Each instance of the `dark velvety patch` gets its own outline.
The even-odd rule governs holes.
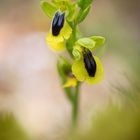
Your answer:
[[[65,13],[62,13],[58,11],[55,15],[52,23],[52,33],[54,36],[58,36],[60,32],[64,25]]]
[[[94,58],[91,52],[89,51],[87,52],[85,52],[84,55],[84,61],[85,67],[90,77],[94,77],[96,72],[97,66]]]

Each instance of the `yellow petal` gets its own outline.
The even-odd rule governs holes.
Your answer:
[[[88,76],[88,72],[87,74],[83,61],[83,59],[79,59],[81,60],[75,60],[75,61],[72,66],[72,72],[74,76],[75,76],[77,80],[83,82],[81,81],[85,81]]]
[[[74,78],[68,78],[67,81],[63,86],[65,88],[71,87],[75,87],[77,84],[77,80]]]
[[[90,77],[88,74],[86,68],[85,70],[85,66],[84,63],[83,58],[79,60],[76,60],[73,65],[72,67],[72,71],[74,75],[78,81],[84,81],[90,84],[94,84],[98,83],[103,79],[104,75],[103,67],[102,66],[101,62],[98,57],[94,56],[95,62],[96,60],[97,69],[94,77]]]
[[[65,20],[65,22],[64,27],[62,28],[58,36],[53,36],[52,31],[50,30],[46,38],[47,43],[50,48],[55,51],[60,51],[64,49],[65,45],[64,39],[68,39],[69,38],[71,33],[72,33],[72,29],[71,28]]]
[[[47,43],[51,50],[56,51],[60,51],[64,50],[65,46],[64,42],[52,43],[54,42],[47,42]]]
[[[64,40],[63,36],[60,34],[57,36],[53,36],[51,31],[50,31],[47,36],[46,40],[48,41],[46,42],[51,42],[55,43],[56,41],[56,43],[61,42],[65,41]]]
[[[72,30],[69,24],[65,21],[64,26],[61,30],[60,33],[60,35],[64,37],[64,39],[67,39],[65,40],[69,39],[70,36],[72,32]]]

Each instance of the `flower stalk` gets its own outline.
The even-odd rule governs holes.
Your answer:
[[[73,96],[71,103],[72,103],[72,118],[73,126],[75,127],[77,123],[78,117],[79,104],[80,90],[80,82],[78,82],[76,86],[74,88],[73,93],[71,93]],[[77,25],[74,19],[73,23],[70,24],[72,28],[73,29],[72,34],[69,40],[67,40],[66,45],[66,47],[71,57],[74,59],[74,57],[72,53],[73,49],[73,47],[75,43],[77,40],[78,39],[76,33],[77,35],[76,29],[77,31]]]
[[[79,82],[75,88],[75,91],[73,100],[72,111],[73,127],[74,126],[76,126],[78,118],[79,102],[80,92],[80,84]]]
[[[89,84],[95,84],[99,82],[103,79],[103,67],[101,62],[98,57],[94,55],[94,53],[98,48],[104,44],[105,40],[105,38],[100,36],[82,37],[79,36],[79,31],[77,30],[80,23],[85,20],[85,19],[89,12],[91,8],[91,5],[93,0],[77,0],[73,1],[69,0],[53,0],[49,1],[43,0],[41,2],[41,6],[44,12],[51,20],[52,21],[50,30],[47,36],[46,41],[51,50],[56,51],[62,51],[66,50],[69,53],[71,60],[69,60],[65,57],[61,56],[58,60],[57,65],[58,72],[61,80],[61,84],[66,95],[68,100],[70,101],[72,108],[72,123],[74,127],[77,126],[77,125],[79,114],[80,88],[82,83],[86,82]]]

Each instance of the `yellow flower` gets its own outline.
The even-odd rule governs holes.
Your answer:
[[[98,57],[92,55],[92,53],[88,50],[85,51],[85,48],[83,51],[83,56],[79,59],[75,60],[74,64],[72,66],[72,70],[73,74],[76,78],[77,80],[82,82],[84,81],[90,84],[94,84],[98,83],[103,79],[104,75],[103,67],[102,66],[101,62]]]
[[[71,87],[75,87],[77,85],[77,81],[76,78],[72,77],[68,77],[70,78],[67,78],[67,80],[65,84],[62,86],[65,88]]]
[[[72,29],[71,28],[65,19],[65,13],[63,13],[59,11],[57,12],[56,12],[55,16],[54,16],[51,29],[48,34],[46,39],[47,43],[52,50],[59,51],[64,49],[65,47],[65,40],[69,39],[70,36],[72,32]]]

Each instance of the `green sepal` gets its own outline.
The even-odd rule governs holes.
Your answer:
[[[82,22],[86,17],[88,14],[90,10],[91,6],[88,6],[87,8],[83,10],[81,8],[78,14],[76,22],[77,22],[77,24]]]
[[[54,15],[57,10],[57,8],[53,5],[46,1],[41,0],[43,1],[40,2],[40,5],[45,14],[50,18],[53,18]]]
[[[74,57],[76,60],[80,60],[82,57],[82,47],[78,45],[75,45],[73,48],[73,49],[72,53]]]
[[[83,48],[86,48],[90,50],[94,50],[93,49],[95,46],[96,42],[93,40],[89,38],[88,38],[84,37],[86,38],[81,38],[76,42],[74,48],[73,46],[73,50],[72,53],[74,57],[76,60],[80,60],[82,58],[82,54]]]
[[[83,38],[80,39],[75,43],[82,47],[84,47],[91,50],[92,49],[95,47],[96,42],[93,40],[89,38],[85,38],[87,37]]]
[[[81,9],[85,9],[94,1],[92,0],[78,0],[77,5],[78,3],[78,5]]]
[[[61,56],[61,58],[60,56],[57,62],[57,68],[60,76],[61,76],[63,83],[65,82],[69,72],[71,71],[71,65],[67,59]]]
[[[94,50],[103,45],[104,45],[105,41],[105,38],[101,36],[93,36],[89,38],[96,42],[95,45],[94,49],[93,47]]]
[[[67,6],[70,4],[70,0],[52,0],[52,3],[58,8],[56,9],[61,9],[59,10],[63,11],[67,10]]]
[[[72,21],[75,19],[76,15],[76,3],[70,4],[72,5],[68,4],[67,9],[68,7],[68,11],[67,20],[71,22]]]
[[[60,56],[57,62],[57,68],[59,75],[61,79],[61,84],[64,85],[67,81],[69,71],[70,73],[71,71],[71,67],[72,67],[69,61],[65,58],[61,56],[61,58]],[[65,93],[66,93],[67,98],[72,102],[73,99],[72,90],[71,88],[63,88]]]

